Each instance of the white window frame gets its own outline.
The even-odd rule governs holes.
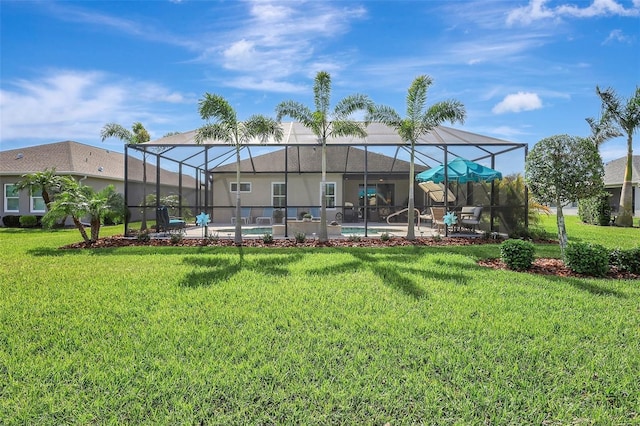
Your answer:
[[[327,202],[327,210],[336,210],[337,202],[337,183],[335,182],[325,182],[325,183],[327,190],[330,185],[333,185],[334,191],[333,195],[330,196],[326,195],[328,198],[331,197],[334,199],[333,207],[329,207],[329,205]],[[322,205],[322,182],[320,182],[320,205]]]
[[[3,195],[4,203],[4,212],[9,213],[19,213],[19,206],[20,202],[19,191],[17,196],[8,197],[7,195],[7,191],[9,187],[14,187],[17,185],[13,184],[5,184],[3,189],[4,189]],[[8,200],[10,199],[17,199],[18,201],[18,209],[16,210],[10,210],[8,207]]]
[[[39,191],[40,195],[39,196],[35,195],[35,197],[33,193],[30,194],[30,212],[33,213],[45,213],[46,211],[46,205],[44,209],[36,209],[34,208],[36,200],[38,199],[42,200],[42,204],[44,207],[44,200],[42,196],[42,191]]]
[[[252,183],[250,182],[240,182],[240,193],[251,193],[252,191]],[[231,193],[235,193],[236,191],[236,186],[237,182],[233,181],[235,182],[230,182],[229,188]],[[242,190],[243,186],[244,185],[248,185],[249,190]]]
[[[274,207],[285,207],[286,193],[286,182],[271,182],[271,202]],[[277,196],[278,198],[283,200],[282,205],[280,206],[276,205],[275,201],[276,197],[274,189],[275,185],[283,185],[285,189],[285,193],[283,195],[279,195]]]

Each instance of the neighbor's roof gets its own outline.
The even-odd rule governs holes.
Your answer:
[[[4,175],[18,175],[43,171],[47,169],[55,168],[58,175],[83,175],[108,179],[124,180],[124,154],[97,147],[70,141],[64,141],[5,151],[0,151],[0,173]]]
[[[442,126],[438,126],[429,133],[419,138],[418,145],[450,145],[465,146],[484,145],[507,146],[526,145]],[[366,129],[368,136],[364,138],[350,137],[332,137],[327,140],[327,145],[405,145],[393,128],[380,123],[371,123]],[[311,130],[296,122],[283,122],[284,139],[279,143],[272,139],[265,142],[266,145],[318,145],[318,140]],[[191,145],[196,144],[195,139],[196,130],[186,132],[165,137],[148,142],[151,145]],[[262,143],[256,139],[246,145],[258,145]],[[209,141],[205,144],[223,144],[222,141]]]
[[[111,180],[124,181],[124,154],[106,149],[71,141],[65,141],[11,150],[0,151],[0,175],[20,175],[39,172],[49,169],[55,169],[57,175],[86,176]],[[135,181],[142,181],[142,161],[129,157],[129,179]],[[161,181],[165,184],[178,184],[178,174],[161,168]],[[155,177],[156,169],[153,165],[147,163],[147,176]],[[184,176],[183,185],[191,185],[195,180],[188,176]]]
[[[605,186],[611,187],[612,186],[622,186],[626,169],[627,156],[611,161],[604,166],[605,171],[604,180]],[[640,184],[640,156],[632,156],[632,182],[635,184]]]
[[[285,169],[285,153],[286,151],[287,169],[290,173],[305,173],[310,172],[317,173],[321,171],[321,149],[309,146],[294,146],[240,161],[241,172],[247,172],[282,173]],[[362,174],[365,169],[365,150],[349,146],[333,146],[327,150],[327,173],[357,173]],[[367,172],[372,173],[398,173],[405,174],[409,172],[411,163],[378,153],[368,152],[367,159]],[[215,168],[211,172],[232,173],[236,171],[236,163],[223,165]],[[423,171],[425,167],[416,165],[416,171]]]

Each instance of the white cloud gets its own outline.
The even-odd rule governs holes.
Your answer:
[[[608,44],[614,42],[626,43],[630,43],[632,42],[632,38],[633,37],[627,36],[622,32],[622,30],[616,29],[611,31],[607,38],[604,40],[602,44]]]
[[[511,112],[517,112],[534,110],[542,108],[542,101],[536,93],[524,92],[520,92],[508,95],[491,110],[495,114],[501,114]]]
[[[0,91],[0,112],[2,133],[0,137],[3,141],[15,139],[89,139],[94,140],[98,138],[100,129],[105,123],[113,121],[125,124],[140,120],[147,126],[167,119],[158,112],[163,105],[190,102],[195,103],[194,99],[151,82],[119,80],[105,73],[94,71],[55,70],[35,80],[20,79],[6,85],[11,88]]]
[[[509,12],[507,16],[507,24],[511,25],[521,23],[526,25],[538,20],[547,19],[559,19],[563,17],[591,18],[601,16],[640,16],[640,1],[634,0],[632,8],[626,8],[616,0],[593,0],[592,3],[585,7],[579,7],[581,5],[565,4],[555,7],[547,7],[548,0],[530,0],[529,4],[525,6],[517,8]]]

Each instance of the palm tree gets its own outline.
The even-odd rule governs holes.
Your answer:
[[[53,198],[53,195],[63,190],[64,185],[67,181],[66,177],[56,175],[55,168],[51,169],[45,169],[44,171],[27,174],[22,175],[22,179],[16,183],[17,190],[29,189],[32,194],[37,191],[41,191],[42,197],[48,211]]]
[[[404,143],[410,145],[410,164],[408,210],[408,223],[407,240],[415,240],[414,219],[414,175],[415,145],[419,138],[429,133],[436,127],[446,121],[453,123],[457,121],[463,123],[466,116],[464,105],[460,102],[455,100],[448,100],[435,103],[429,108],[425,110],[428,89],[432,83],[432,78],[424,74],[416,78],[408,89],[407,100],[407,116],[403,120],[398,113],[389,106],[377,106],[367,115],[367,121],[380,122],[394,128]]]
[[[592,137],[598,145],[613,137],[627,135],[627,159],[625,172],[619,204],[619,213],[616,219],[616,224],[620,226],[633,226],[632,205],[632,173],[633,151],[632,146],[633,134],[640,127],[640,86],[636,87],[635,94],[626,101],[618,96],[612,87],[602,90],[597,86],[596,91],[602,102],[602,116],[598,124],[592,118],[587,119],[592,129]]]
[[[315,76],[314,94],[315,111],[296,101],[288,101],[282,102],[276,107],[277,119],[279,121],[286,116],[293,118],[312,131],[316,136],[321,147],[321,171],[322,175],[321,182],[321,219],[319,237],[320,243],[328,240],[326,209],[326,142],[329,137],[352,136],[363,138],[367,136],[365,123],[353,121],[349,117],[358,110],[369,110],[373,107],[373,103],[366,95],[356,94],[345,97],[336,104],[332,112],[329,111],[331,88],[331,78],[327,72],[321,71]]]
[[[242,245],[241,214],[240,184],[241,180],[240,153],[242,147],[254,138],[258,138],[262,142],[266,142],[269,137],[273,137],[278,142],[282,140],[283,136],[282,128],[276,120],[260,115],[253,115],[247,121],[241,122],[237,120],[237,114],[231,105],[222,97],[215,94],[205,93],[204,98],[199,101],[199,112],[201,116],[207,123],[196,131],[195,140],[199,145],[209,139],[224,141],[234,146],[236,155],[236,217],[234,241],[236,245]]]
[[[98,241],[100,228],[102,221],[108,214],[113,213],[112,206],[116,205],[118,195],[113,185],[109,185],[99,192],[95,192],[91,187],[78,184],[73,178],[65,177],[65,184],[63,192],[52,203],[49,210],[42,219],[42,222],[45,227],[51,227],[58,220],[65,217],[70,216],[81,235],[86,243]],[[90,226],[90,237],[88,236],[84,225],[81,220],[84,216],[89,216]]]
[[[103,142],[108,138],[114,137],[128,144],[140,144],[148,142],[150,139],[150,135],[143,125],[139,122],[134,122],[131,131],[116,123],[109,123],[104,126],[101,131],[101,138]],[[146,172],[147,156],[146,148],[143,152],[143,200],[146,200],[147,174]],[[143,231],[147,229],[146,215],[146,204],[142,210],[142,215],[141,230]]]

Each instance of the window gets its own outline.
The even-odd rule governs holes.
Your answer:
[[[272,205],[275,207],[285,207],[286,187],[285,183],[281,182],[272,182]]]
[[[44,200],[42,196],[42,192],[43,191],[39,190],[32,193],[30,199],[30,211],[33,213],[40,213],[46,211],[46,206]]]
[[[240,192],[243,193],[250,193],[251,191],[251,183],[249,182],[241,182],[240,185]],[[230,185],[230,191],[232,192],[236,192],[237,190],[237,182],[231,182]]]
[[[336,204],[336,183],[334,182],[326,182],[326,207],[329,208],[335,208]]]
[[[14,184],[5,184],[4,189],[4,212],[19,212],[19,192]]]

